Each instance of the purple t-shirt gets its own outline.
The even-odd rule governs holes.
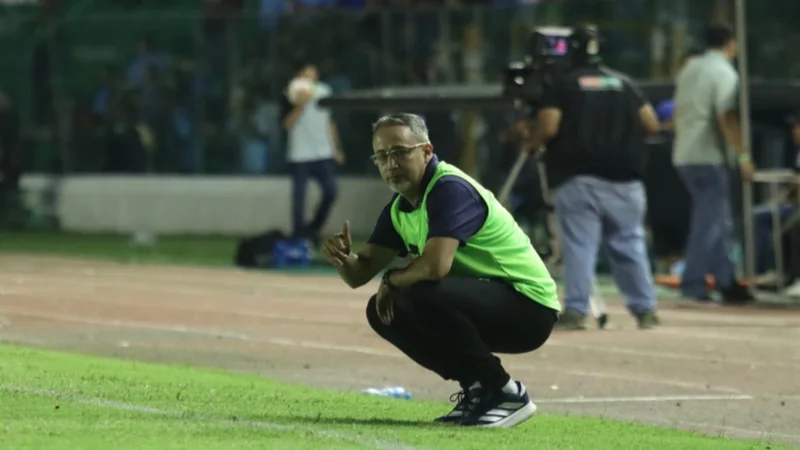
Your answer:
[[[437,180],[427,197],[428,239],[435,237],[449,237],[459,240],[461,245],[465,245],[467,239],[479,231],[483,225],[488,215],[488,206],[474,187],[461,177],[446,175]],[[396,193],[381,213],[370,237],[368,243],[395,250],[403,257],[407,254],[406,245],[393,225],[391,218],[391,207],[398,195]],[[439,159],[434,155],[427,167],[422,182],[422,190],[426,189],[432,178]],[[415,208],[402,197],[400,203],[400,211],[411,212]]]

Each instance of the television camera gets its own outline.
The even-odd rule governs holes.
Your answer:
[[[572,52],[570,38],[574,32],[574,28],[564,27],[535,27],[531,32],[528,40],[526,56],[523,61],[517,61],[510,63],[504,71],[503,88],[503,96],[513,99],[518,107],[523,106],[534,108],[541,99],[544,89],[556,79],[569,70],[572,60]]]

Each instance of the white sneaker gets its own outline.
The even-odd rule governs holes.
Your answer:
[[[472,426],[510,428],[527,420],[535,414],[537,407],[530,399],[524,385],[517,381],[518,394],[511,394],[501,391],[494,391],[486,389],[481,390],[479,399],[470,412],[468,416],[459,422],[461,425]]]

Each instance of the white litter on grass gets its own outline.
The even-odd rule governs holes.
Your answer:
[[[371,438],[352,433],[318,429],[312,426],[282,424],[265,421],[249,420],[241,420],[217,416],[200,412],[169,410],[93,397],[87,397],[65,392],[21,386],[7,385],[0,384],[0,391],[23,393],[65,399],[87,405],[122,411],[136,412],[142,414],[177,417],[187,420],[195,420],[224,426],[239,427],[246,427],[281,431],[309,433],[322,438],[333,439],[350,442],[380,450],[421,450],[420,448],[398,443]]]

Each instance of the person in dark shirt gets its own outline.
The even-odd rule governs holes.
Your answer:
[[[560,309],[555,283],[527,237],[491,192],[456,167],[438,159],[430,142],[427,126],[420,116],[409,114],[394,114],[378,120],[373,129],[373,159],[384,180],[396,194],[383,210],[365,247],[352,253],[348,224],[324,244],[323,252],[345,282],[353,288],[366,284],[398,256],[412,256],[412,261],[404,268],[385,271],[379,290],[367,303],[367,320],[374,331],[419,364],[447,380],[456,380],[461,386],[455,409],[436,421],[471,426],[510,427],[530,418],[536,408],[521,383],[512,379],[493,353],[526,353],[541,347],[549,337]]]
[[[627,301],[628,309],[636,318],[640,328],[651,328],[658,323],[654,290],[643,226],[646,204],[645,190],[641,181],[644,168],[644,135],[659,133],[660,126],[653,109],[640,92],[626,76],[600,65],[599,37],[595,26],[577,27],[569,39],[572,61],[571,69],[545,91],[537,116],[537,126],[531,149],[546,144],[547,149],[543,156],[549,188],[553,190],[554,205],[562,233],[562,255],[565,290],[565,311],[560,317],[558,327],[568,329],[585,329],[585,319],[589,311],[597,253],[601,242],[607,250],[615,280]]]

